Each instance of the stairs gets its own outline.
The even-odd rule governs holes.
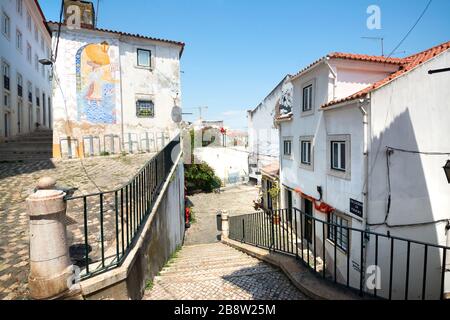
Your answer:
[[[32,161],[49,160],[52,156],[52,147],[53,131],[51,130],[41,129],[34,132],[14,137],[8,138],[2,143],[0,143],[0,162]]]
[[[281,271],[261,261],[221,243],[199,245],[186,246],[172,258],[164,268],[152,282],[147,284],[147,289],[143,299],[150,300],[193,300],[262,299],[306,299],[289,281]]]

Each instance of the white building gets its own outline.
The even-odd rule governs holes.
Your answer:
[[[52,123],[51,102],[51,84],[49,67],[42,65],[39,60],[51,57],[51,36],[44,16],[37,0],[2,0],[0,4],[1,25],[0,44],[0,53],[2,78],[0,83],[2,96],[0,108],[0,142],[6,138],[32,132],[37,128],[50,128]]]
[[[172,116],[173,107],[180,105],[181,94],[180,81],[180,60],[184,47],[184,43],[115,31],[96,28],[92,6],[87,17],[93,16],[78,26],[65,22],[61,29],[58,52],[55,63],[54,110],[54,130],[53,153],[56,158],[68,156],[81,157],[102,152],[115,153],[119,151],[146,151],[156,144],[158,140],[163,140],[173,137],[179,130]],[[58,24],[50,21],[49,25],[53,33],[53,42],[56,47],[58,32]],[[69,5],[81,5],[81,10],[86,10],[86,2],[68,1],[66,5],[66,12]]]
[[[249,158],[250,178],[259,184],[261,183],[261,171],[262,167],[266,166],[278,160],[279,156],[279,144],[278,129],[275,123],[275,118],[282,114],[287,114],[291,112],[292,94],[292,85],[289,81],[289,75],[287,75],[256,108],[247,112],[248,130],[248,144],[250,156]]]
[[[282,186],[281,201],[283,207],[296,207],[319,220],[315,222],[305,216],[302,221],[304,242],[315,243],[320,256],[324,244],[328,271],[333,273],[334,246],[337,245],[336,277],[341,283],[346,281],[348,271],[349,285],[358,289],[360,281],[365,281],[366,274],[361,278],[360,270],[376,263],[381,269],[381,289],[376,293],[386,298],[403,299],[407,290],[409,299],[420,299],[423,294],[423,283],[427,282],[425,298],[439,298],[443,250],[430,247],[424,252],[425,245],[411,244],[408,273],[406,267],[407,257],[407,241],[394,241],[395,253],[391,259],[391,239],[381,237],[376,241],[375,236],[356,232],[337,229],[337,235],[327,229],[324,236],[320,220],[334,223],[347,227],[416,240],[438,245],[448,245],[447,222],[450,218],[450,188],[441,169],[449,155],[425,155],[416,152],[450,152],[448,137],[450,73],[429,75],[427,70],[448,67],[450,42],[421,53],[402,59],[350,54],[331,54],[319,60],[292,77],[294,92],[292,115],[279,117],[280,141],[283,147],[280,178]],[[390,267],[395,275],[392,281],[389,276]],[[378,243],[378,258],[374,260]],[[364,266],[360,265],[362,251]]]

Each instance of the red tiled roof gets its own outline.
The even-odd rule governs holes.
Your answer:
[[[185,44],[185,43],[177,41],[169,40],[165,39],[146,36],[138,34],[134,34],[120,31],[116,31],[107,29],[99,28],[94,28],[90,27],[82,26],[82,29],[98,31],[98,32],[102,32],[115,34],[119,35],[126,36],[143,39],[173,44],[180,46],[181,46],[180,58],[184,50]],[[56,27],[58,24],[58,22],[49,21],[48,23],[51,25]]]
[[[447,50],[450,49],[450,41],[446,42],[426,50],[408,57],[399,59],[401,62],[399,70],[391,74],[387,77],[373,84],[372,85],[344,98],[334,100],[322,106],[324,109],[333,105],[362,98],[366,96],[370,92],[379,88],[390,82],[408,72],[425,62]]]
[[[290,78],[294,79],[298,77],[298,76],[323,61],[327,59],[341,59],[357,61],[384,63],[398,65],[402,65],[404,59],[398,58],[387,58],[382,56],[378,56],[361,54],[346,53],[338,52],[333,52],[317,60],[311,64],[301,70]]]
[[[278,177],[279,173],[279,163],[280,162],[276,161],[274,162],[273,162],[268,165],[261,168],[261,171],[266,174],[276,177]]]

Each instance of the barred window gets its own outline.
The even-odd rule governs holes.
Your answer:
[[[341,249],[346,252],[348,252],[349,244],[349,224],[348,220],[339,215],[337,215],[335,211],[328,216],[328,222],[332,225],[328,225],[328,239],[331,241]]]
[[[154,116],[154,105],[153,101],[147,100],[138,100],[136,103],[136,113],[137,117],[144,117],[153,118]]]

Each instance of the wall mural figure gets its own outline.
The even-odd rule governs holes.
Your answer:
[[[89,44],[80,48],[77,53],[76,58],[77,94],[77,99],[78,103],[77,110],[77,115],[78,121],[86,121],[95,124],[117,124],[117,117],[115,101],[116,101],[115,90],[117,81],[114,76],[117,65],[114,61],[115,55],[110,46],[106,41],[99,44]]]

